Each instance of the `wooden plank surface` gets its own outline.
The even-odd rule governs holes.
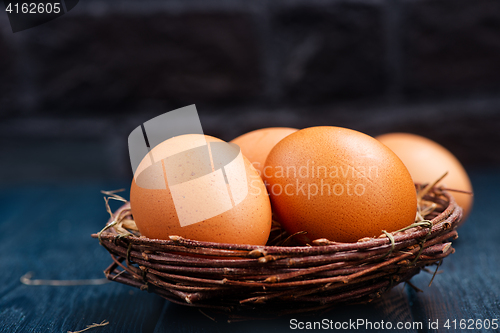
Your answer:
[[[65,280],[103,278],[103,268],[109,264],[110,258],[105,250],[94,239],[90,238],[90,234],[99,230],[106,218],[100,186],[79,186],[75,187],[13,188],[2,190],[0,198],[3,218],[0,227],[2,238],[0,245],[0,320],[0,332],[63,332],[80,330],[93,323],[108,320],[110,324],[108,329],[98,328],[102,332],[151,332],[154,328],[158,317],[165,301],[158,297],[114,283],[95,286],[28,286],[20,283],[20,277],[29,271],[33,272],[36,279],[61,279]]]
[[[475,189],[474,208],[470,217],[459,230],[459,238],[453,243],[456,253],[444,260],[443,264],[440,268],[441,274],[437,275],[431,287],[426,289],[429,278],[422,273],[411,279],[415,284],[424,289],[424,293],[410,292],[410,298],[416,318],[434,322],[438,321],[439,330],[431,329],[427,332],[439,332],[447,330],[453,331],[455,327],[453,320],[457,320],[455,328],[459,331],[483,331],[474,325],[480,321],[496,319],[500,323],[500,220],[498,212],[500,205],[500,173],[491,172],[473,173],[472,179]],[[461,330],[459,325],[464,319],[467,323],[466,328]],[[491,329],[484,331],[499,332],[500,328],[496,330]],[[443,327],[448,320],[451,327]],[[474,327],[468,327],[473,323]]]
[[[306,322],[322,321],[345,322],[361,319],[372,322],[406,323],[410,325],[421,322],[423,327],[409,326],[399,332],[425,332],[468,331],[453,328],[453,321],[449,330],[442,327],[447,320],[471,320],[500,319],[500,223],[497,212],[500,200],[500,171],[479,170],[471,174],[476,193],[474,211],[465,225],[459,229],[460,238],[453,244],[457,252],[445,260],[431,287],[426,287],[433,275],[424,272],[413,278],[412,283],[425,291],[418,293],[408,286],[400,285],[380,300],[368,305],[345,306],[317,316],[288,317],[274,320],[237,323],[213,322],[195,309],[172,304],[155,295],[115,283],[92,286],[29,286],[21,284],[19,278],[30,270],[36,279],[91,279],[104,277],[102,272],[110,262],[109,254],[89,235],[101,229],[107,218],[100,189],[117,189],[128,184],[73,184],[61,186],[0,187],[0,324],[0,332],[64,332],[84,329],[87,325],[107,320],[109,325],[91,330],[91,332],[291,332],[291,319]],[[428,327],[429,322],[439,321],[439,331]],[[495,332],[492,328],[473,331]]]
[[[290,331],[295,325],[292,320],[304,322],[319,322],[326,327],[330,327],[330,321],[334,322],[346,322],[361,319],[372,322],[389,321],[396,322],[400,321],[407,322],[412,322],[411,312],[409,308],[409,303],[403,286],[401,285],[391,291],[387,296],[373,304],[352,306],[348,307],[341,307],[324,314],[312,316],[290,316],[273,320],[251,321],[228,323],[221,321],[215,322],[206,317],[197,310],[170,303],[165,304],[162,314],[154,333],[173,332],[274,332],[283,332]],[[417,330],[409,329],[407,330],[403,329],[399,332],[417,332]]]

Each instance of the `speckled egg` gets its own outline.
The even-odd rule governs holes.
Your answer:
[[[264,245],[267,241],[270,232],[272,217],[270,202],[263,182],[257,172],[236,146],[228,150],[229,144],[216,138],[197,134],[190,134],[171,138],[154,147],[149,154],[145,156],[135,173],[130,192],[130,202],[133,216],[141,234],[149,238],[166,239],[173,234],[193,240],[226,243]]]
[[[263,172],[274,211],[282,225],[291,235],[303,230],[307,234],[296,237],[300,242],[309,243],[314,239],[323,238],[339,242],[354,242],[365,237],[375,237],[381,235],[383,230],[390,232],[398,230],[414,222],[417,206],[415,188],[408,170],[397,156],[389,149],[374,138],[353,130],[337,127],[311,127],[296,132],[281,140],[271,151],[267,159]]]
[[[287,136],[297,131],[295,128],[279,127],[273,127],[271,128],[263,128],[246,133],[232,140],[231,142],[236,144],[240,147],[243,154],[248,159],[261,175],[267,157],[272,148],[280,141]]]
[[[473,191],[471,183],[466,171],[462,165],[454,155],[444,147],[433,141],[424,137],[407,133],[390,133],[375,137],[381,142],[391,149],[403,162],[409,171],[414,181],[423,184],[432,183],[438,179],[446,172],[448,172],[447,176],[437,185],[443,185],[447,188],[470,192]],[[458,204],[464,211],[464,215],[461,221],[463,223],[471,211],[473,203],[473,196],[470,194],[455,192],[451,192]]]

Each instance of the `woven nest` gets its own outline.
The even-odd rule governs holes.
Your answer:
[[[155,293],[172,302],[198,308],[205,313],[223,313],[234,319],[274,317],[293,313],[318,312],[345,303],[366,303],[378,298],[399,283],[406,281],[430,264],[440,266],[442,259],[454,252],[450,240],[457,238],[456,228],[462,216],[462,210],[448,192],[436,187],[421,188],[417,186],[419,206],[416,222],[404,229],[391,233],[384,233],[376,238],[365,238],[355,243],[338,243],[323,239],[318,239],[308,246],[294,246],[293,239],[276,224],[266,246],[241,245],[195,241],[172,235],[169,240],[150,239],[140,235],[135,225],[128,201],[114,213],[107,207],[111,217],[103,231],[93,235],[111,253],[112,263],[104,272],[108,279]],[[106,198],[125,200],[115,194],[107,192],[112,197]]]

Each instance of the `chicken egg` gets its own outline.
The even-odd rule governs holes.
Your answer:
[[[295,128],[277,127],[270,128],[265,128],[252,131],[244,134],[232,140],[231,142],[237,144],[241,149],[244,156],[247,157],[254,167],[258,170],[260,175],[262,175],[262,171],[267,157],[272,148],[280,141],[287,136],[297,131]]]
[[[161,239],[168,239],[171,234],[194,240],[224,243],[264,245],[269,237],[272,219],[271,206],[264,183],[254,168],[238,149],[228,148],[229,144],[217,138],[196,134],[187,134],[168,139],[155,147],[143,159],[135,172],[130,191],[130,203],[133,216],[140,233],[148,238]]]
[[[399,158],[392,151],[375,139],[365,134],[345,128],[324,126],[302,129],[284,138],[270,151],[263,170],[263,174],[271,199],[273,209],[282,225],[291,235],[304,230],[307,233],[296,237],[300,242],[308,243],[319,238],[326,238],[332,241],[343,242],[355,242],[361,238],[378,236],[385,230],[389,232],[395,231],[414,223],[417,206],[416,191],[409,172]]]
[[[451,189],[472,192],[472,186],[469,178],[463,166],[454,155],[445,148],[432,140],[414,134],[404,133],[390,133],[375,137],[381,142],[391,149],[403,162],[409,171],[414,182],[424,184],[432,183],[448,172],[447,176],[437,184],[442,185]],[[463,223],[471,211],[473,203],[473,196],[469,194],[456,192],[451,193],[456,200],[458,205],[463,208],[464,214],[461,223]]]

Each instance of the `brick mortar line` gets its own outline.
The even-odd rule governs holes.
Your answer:
[[[299,6],[307,5],[312,6],[316,6],[323,9],[325,5],[348,4],[355,4],[378,5],[382,5],[388,0],[276,0],[274,1],[270,0],[272,4],[275,4],[282,8],[291,8]]]
[[[432,117],[436,120],[448,119],[452,115],[456,115],[458,106],[460,111],[459,115],[463,117],[483,117],[497,114],[500,109],[500,98],[491,98],[487,99],[453,100],[436,103],[424,103],[417,105],[380,105],[376,107],[359,107],[353,106],[342,108],[335,108],[338,112],[343,114],[342,119],[357,119],[361,116],[365,121],[357,123],[368,123],[372,125],[378,123],[386,125],[411,122]],[[100,118],[92,118],[86,117],[67,119],[56,117],[45,118],[35,117],[4,120],[0,125],[0,138],[5,139],[29,136],[38,137],[95,138],[108,137],[114,135],[123,134],[132,123],[137,118],[135,114],[121,116],[118,122],[116,117]],[[278,118],[283,114],[290,115],[292,121],[299,121],[305,117],[314,118],[317,114],[325,115],[321,111],[332,107],[323,106],[316,108],[312,111],[305,107],[292,109],[284,107],[278,108],[257,108],[245,107],[233,110],[231,115],[224,111],[215,113],[216,108],[208,108],[205,113],[200,114],[202,120],[213,124],[219,118],[227,119],[229,115],[235,124],[247,123],[247,118],[260,118],[264,116]],[[95,131],[89,131],[88,124],[97,121]],[[337,113],[333,113],[327,117],[335,118]],[[57,133],[57,128],[62,129]]]
[[[269,0],[249,1],[245,0],[241,1],[225,1],[217,0],[205,1],[201,0],[193,1],[181,1],[183,0],[165,2],[161,1],[148,1],[139,3],[136,1],[122,1],[117,5],[111,2],[105,1],[94,1],[89,1],[81,2],[70,12],[74,15],[79,15],[92,14],[103,15],[109,12],[114,13],[131,13],[135,14],[139,13],[143,14],[158,13],[158,9],[164,13],[181,14],[179,13],[206,11],[223,11],[232,12],[236,10],[246,12],[261,12],[263,8],[267,9],[272,8],[273,10],[280,9],[288,9],[303,6],[323,8],[326,5],[349,4],[363,4],[377,6],[384,5],[387,0],[313,0],[277,1]]]
[[[212,12],[212,11],[232,13],[236,11],[245,12],[258,12],[262,2],[256,2],[250,1],[245,3],[241,2],[206,2],[202,1],[188,2],[173,2],[151,1],[144,2],[128,1],[121,2],[117,4],[101,1],[95,1],[81,2],[70,12],[74,15],[86,15],[91,14],[100,16],[105,15],[110,13],[143,14],[168,13],[173,14],[180,14],[194,12]]]

